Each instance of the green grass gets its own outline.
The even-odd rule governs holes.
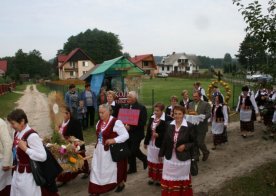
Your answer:
[[[36,84],[37,89],[38,91],[47,95],[51,92],[50,88],[43,84]]]
[[[246,196],[250,195],[263,196],[270,196],[276,195],[276,161],[272,161],[274,162],[267,163],[254,170],[248,174],[244,176],[231,179],[231,180],[224,184],[224,186],[220,189],[213,192],[211,191],[208,195],[220,196],[218,195],[229,196],[235,195],[240,196]]]
[[[192,98],[193,87],[193,83],[197,81],[195,80],[190,79],[174,78],[166,78],[168,79],[160,78],[155,78],[151,80],[147,79],[144,79],[142,83],[142,87],[139,94],[140,94],[140,101],[149,108],[151,108],[152,104],[157,102],[161,102],[165,104],[166,105],[170,105],[170,101],[169,100],[172,95],[176,95],[179,99],[180,100],[182,98],[181,93],[184,89],[188,90],[189,92],[190,97]],[[229,105],[231,108],[236,105],[238,100],[237,95],[239,95],[241,91],[241,86],[239,85],[235,85],[234,88],[234,95],[235,97],[232,96],[229,102]],[[206,94],[208,90],[208,86],[213,79],[202,79],[200,81],[202,85],[206,92]],[[225,92],[223,88],[219,86],[220,89],[223,94],[225,94]],[[233,85],[229,84],[232,91],[233,92]],[[153,96],[153,89],[154,91],[154,99]]]
[[[4,95],[0,96],[0,118],[6,118],[9,113],[17,106],[15,103],[15,102],[19,100],[19,98],[24,94],[21,94],[12,92]],[[21,85],[17,85],[15,91],[23,91],[25,90],[28,83],[25,83]]]
[[[95,127],[91,128],[90,128],[86,130],[83,130],[83,134],[84,140],[86,145],[93,143],[97,142],[96,141],[96,134]]]

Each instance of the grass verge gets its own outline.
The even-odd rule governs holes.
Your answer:
[[[212,191],[207,195],[218,196],[230,196],[234,195],[241,196],[256,196],[275,196],[276,194],[276,161],[272,161],[272,162],[267,163],[259,167],[247,174],[241,177],[234,178],[224,184],[224,186],[218,190],[214,191]]]

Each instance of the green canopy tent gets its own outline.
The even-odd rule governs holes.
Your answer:
[[[94,69],[93,69],[82,78],[84,80],[91,83],[91,88],[93,92],[97,95],[99,94],[100,90],[101,87],[104,81],[104,79],[111,78],[120,78],[122,86],[120,87],[124,90],[125,89],[124,78],[127,77],[132,77],[144,75],[144,71],[130,61],[126,58],[126,57],[122,56],[117,58],[106,61],[99,65]]]

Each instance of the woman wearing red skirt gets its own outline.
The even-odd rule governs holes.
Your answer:
[[[97,195],[111,191],[117,187],[116,192],[121,192],[124,188],[127,175],[127,160],[122,160],[118,162],[113,162],[110,151],[109,146],[116,143],[123,143],[130,137],[122,122],[114,117],[110,115],[112,110],[109,104],[104,104],[99,106],[99,113],[100,119],[96,125],[97,143],[93,155],[90,177],[89,187],[88,192],[92,195]]]
[[[144,146],[146,150],[147,148],[148,171],[148,175],[151,180],[148,181],[149,186],[154,184],[159,186],[162,178],[162,174],[163,164],[158,155],[160,150],[161,145],[166,131],[166,116],[164,112],[165,106],[161,103],[156,103],[154,107],[154,114],[149,120],[146,136],[144,142]]]
[[[194,138],[193,134],[192,125],[184,119],[185,108],[181,106],[174,106],[173,112],[174,120],[168,126],[166,134],[163,141],[162,147],[160,148],[159,157],[164,157],[163,166],[163,170],[161,183],[162,191],[162,196],[189,196],[193,195],[190,172],[191,160],[194,154],[194,148],[193,150],[194,142]]]

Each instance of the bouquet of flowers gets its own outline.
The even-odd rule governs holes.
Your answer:
[[[65,172],[75,172],[82,168],[84,164],[84,161],[86,158],[80,155],[80,146],[84,145],[84,142],[74,137],[70,137],[66,139],[58,132],[53,130],[53,134],[51,138],[44,138],[43,142],[46,146],[51,152]]]

